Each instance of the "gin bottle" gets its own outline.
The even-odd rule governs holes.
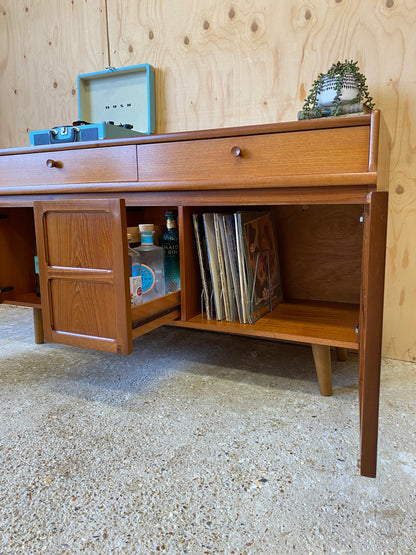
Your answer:
[[[177,212],[170,210],[165,211],[166,223],[166,229],[162,235],[161,243],[164,253],[164,260],[165,282],[166,293],[174,292],[180,289],[180,276],[179,253],[179,235],[177,225]]]
[[[163,260],[163,248],[154,245],[153,240],[154,227],[153,224],[140,224],[139,227],[141,235],[141,245],[136,250],[140,251],[141,261],[142,291],[143,291],[143,302],[165,295],[164,263]]]
[[[140,254],[137,250],[132,248],[130,244],[132,238],[131,234],[127,234],[128,244],[129,272],[130,297],[131,301],[131,305],[134,306],[142,302],[142,288],[141,265],[141,259]]]

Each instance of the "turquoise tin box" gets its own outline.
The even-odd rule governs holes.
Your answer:
[[[155,98],[154,69],[149,63],[116,69],[110,67],[106,71],[78,75],[78,104],[79,120],[69,125],[58,126],[50,129],[28,132],[31,146],[49,144],[57,144],[67,142],[84,141],[129,137],[152,134],[155,130]]]

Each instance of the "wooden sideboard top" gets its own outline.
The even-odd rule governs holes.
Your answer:
[[[236,203],[236,199],[248,204],[270,201],[270,195],[279,192],[282,202],[325,202],[330,197],[338,203],[343,197],[348,202],[360,202],[368,192],[386,189],[386,171],[382,171],[388,158],[380,155],[380,112],[375,110],[368,114],[228,128],[213,129],[120,139],[24,147],[0,150],[0,203],[12,205],[20,197],[18,203],[33,196],[70,194],[85,195],[124,196],[129,203],[127,195],[168,193],[176,196],[169,199],[175,204],[204,202]],[[281,194],[292,191],[286,201]]]
[[[150,135],[132,138],[114,139],[108,139],[52,145],[28,146],[0,149],[0,156],[36,152],[44,152],[85,148],[92,148],[131,144],[141,144],[216,138],[246,135],[277,133],[346,127],[369,125],[377,129],[380,116],[380,110],[374,110],[369,114],[343,116],[306,120],[275,123],[256,125],[207,129],[201,130]]]

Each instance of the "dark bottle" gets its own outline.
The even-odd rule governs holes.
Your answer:
[[[166,224],[166,229],[163,233],[161,239],[161,243],[164,253],[164,262],[165,284],[166,293],[174,292],[180,289],[180,275],[179,252],[179,235],[177,225],[177,212],[172,210],[165,210]]]

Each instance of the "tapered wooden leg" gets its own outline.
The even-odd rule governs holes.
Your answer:
[[[326,396],[332,395],[332,381],[331,370],[330,347],[325,345],[312,344],[312,350],[316,371],[321,395]]]
[[[336,350],[337,356],[337,360],[340,361],[344,361],[348,360],[348,352],[346,348],[337,347]]]
[[[42,310],[38,308],[33,308],[34,333],[35,338],[35,342],[36,344],[40,344],[44,343],[44,336],[42,316]]]

